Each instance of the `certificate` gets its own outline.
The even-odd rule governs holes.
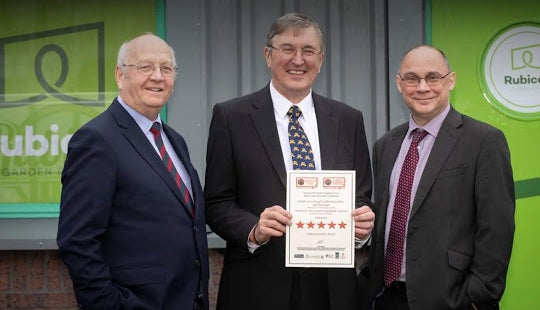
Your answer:
[[[292,215],[292,225],[287,227],[286,236],[286,248],[285,267],[291,267],[349,268],[354,268],[354,223],[352,215],[355,205],[355,171],[341,170],[337,171],[329,170],[308,171],[304,170],[293,170],[287,172],[287,198],[286,205],[287,209]]]

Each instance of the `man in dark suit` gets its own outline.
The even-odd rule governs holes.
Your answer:
[[[285,239],[283,235],[293,216],[284,208],[286,201],[286,171],[294,168],[288,137],[289,110],[299,106],[302,112],[299,120],[312,148],[314,160],[311,164],[316,170],[356,170],[356,203],[358,207],[353,213],[357,238],[365,243],[373,225],[374,215],[370,208],[371,184],[370,162],[361,112],[344,104],[315,94],[311,89],[324,60],[323,36],[319,26],[305,15],[290,13],[281,17],[274,22],[268,35],[264,55],[272,76],[271,82],[261,90],[249,95],[215,105],[208,142],[205,192],[208,224],[227,244],[217,304],[219,310],[267,310],[329,309],[338,310],[356,309],[356,274],[354,269],[300,268],[285,268]]]
[[[369,290],[360,291],[364,308],[369,302],[375,310],[427,309],[496,309],[505,287],[505,280],[513,242],[515,199],[509,149],[503,133],[494,127],[461,114],[449,104],[450,92],[454,87],[456,75],[450,68],[445,55],[434,47],[424,45],[411,49],[403,58],[395,81],[411,113],[409,122],[397,127],[386,134],[375,143],[373,154],[376,223],[372,236],[369,268],[362,270],[359,278],[361,283],[369,282]]]
[[[108,109],[77,131],[71,139],[62,176],[63,183],[57,241],[61,256],[69,270],[80,309],[208,309],[208,264],[203,193],[196,171],[190,162],[187,146],[183,138],[170,127],[162,123],[159,114],[172,92],[176,71],[174,52],[166,42],[153,34],[145,34],[123,44],[119,51],[115,75],[119,94]]]

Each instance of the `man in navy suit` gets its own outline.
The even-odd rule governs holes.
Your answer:
[[[371,243],[369,266],[362,271],[359,278],[361,283],[369,283],[368,288],[360,291],[363,309],[374,305],[374,310],[473,309],[497,309],[505,287],[506,275],[513,243],[515,198],[509,148],[504,135],[499,129],[459,113],[450,104],[450,93],[455,84],[456,74],[452,71],[444,54],[434,47],[423,45],[412,49],[404,55],[395,79],[397,87],[410,111],[410,120],[391,130],[375,143],[373,154],[376,221]],[[407,178],[411,179],[406,193]]]
[[[302,110],[299,122],[307,136],[313,152],[314,168],[318,170],[356,170],[356,203],[358,207],[353,214],[356,228],[355,235],[361,242],[365,242],[373,226],[374,215],[370,208],[371,184],[371,171],[362,113],[346,104],[320,96],[312,91],[312,86],[320,71],[324,58],[324,39],[319,25],[304,14],[290,13],[277,19],[270,28],[264,50],[265,59],[272,76],[271,82],[258,92],[215,105],[209,134],[205,191],[209,227],[227,242],[218,300],[218,310],[297,310],[301,309],[320,310],[356,310],[356,274],[354,268],[285,268],[285,239],[283,235],[293,215],[284,209],[286,197],[286,171],[294,168],[288,136],[289,110],[298,107]]]
[[[185,140],[170,127],[162,123],[159,114],[172,92],[176,73],[176,63],[173,49],[164,41],[153,34],[145,34],[123,44],[119,50],[115,76],[120,93],[108,109],[78,130],[71,139],[62,176],[63,183],[57,241],[62,259],[68,268],[79,307],[85,309],[208,309],[208,264],[203,193],[197,173],[191,164]]]

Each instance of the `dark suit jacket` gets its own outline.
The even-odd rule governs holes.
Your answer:
[[[218,300],[218,309],[249,309],[266,310],[287,309],[291,290],[291,269],[285,267],[285,238],[272,238],[269,243],[259,248],[252,254],[248,251],[247,240],[250,231],[258,221],[260,213],[267,207],[278,205],[286,207],[286,170],[280,145],[269,88],[268,86],[258,92],[220,104],[215,105],[208,142],[205,193],[207,208],[207,220],[210,227],[227,242]],[[317,119],[321,153],[322,169],[331,170],[356,170],[356,187],[357,203],[370,205],[371,185],[371,171],[362,115],[359,111],[339,102],[324,98],[313,92],[313,99]],[[333,310],[355,309],[355,270],[351,269],[328,269],[329,291]]]
[[[406,270],[407,292],[410,309],[468,309],[471,299],[481,310],[497,303],[502,296],[513,242],[515,198],[509,150],[505,137],[500,130],[461,114],[451,108],[437,136],[418,186],[411,210],[407,235]],[[376,220],[372,243],[369,268],[362,271],[360,278],[362,285],[371,279],[369,291],[361,291],[364,306],[383,285],[384,255],[384,237],[387,207],[389,199],[389,182],[392,169],[408,127],[408,122],[390,131],[375,143],[373,155],[373,165],[375,181],[375,206]]]
[[[152,146],[133,119],[121,105],[115,100],[108,109],[77,131],[71,139],[62,177],[62,191],[58,235],[57,240],[61,256],[69,270],[78,302],[85,309],[192,309],[199,284],[205,296],[205,307],[208,307],[207,291],[208,267],[205,215],[202,190],[196,171],[190,162],[187,147],[182,137],[166,124],[163,128],[175,151],[190,175],[196,207],[196,213],[193,219],[171,175]]]

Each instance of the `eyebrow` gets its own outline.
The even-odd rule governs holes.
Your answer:
[[[294,47],[294,45],[289,43],[284,43],[278,46],[281,48],[288,47]],[[317,47],[315,47],[310,44],[306,45],[301,47],[302,49],[307,48],[317,49]]]
[[[440,72],[436,71],[429,71],[431,72],[427,72],[424,76],[427,76],[433,74],[443,75]],[[406,76],[404,75],[411,75],[420,76],[417,74],[418,73],[412,72],[408,71],[410,72],[406,72],[402,75]]]

